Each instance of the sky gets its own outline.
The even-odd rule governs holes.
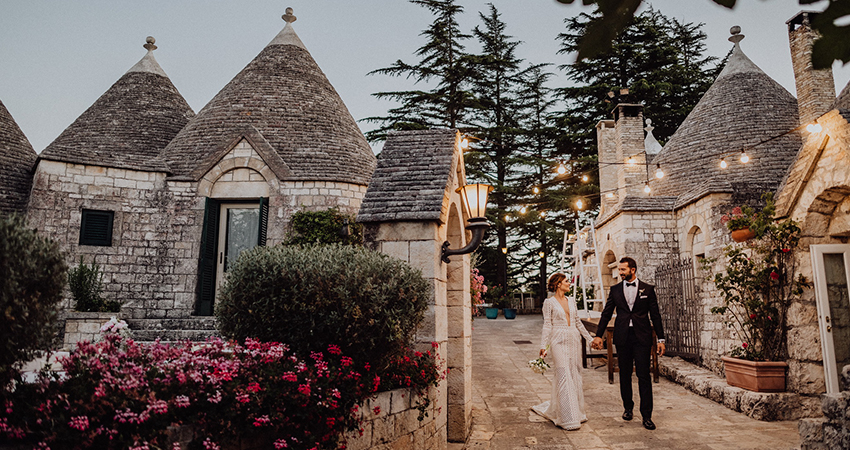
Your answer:
[[[150,0],[143,2],[124,0],[4,0],[0,16],[0,98],[39,153],[147,52],[142,47],[148,35],[156,37],[156,59],[196,113],[267,45],[285,25],[280,17],[290,5],[298,19],[293,27],[357,120],[384,114],[393,104],[370,96],[374,92],[413,89],[413,80],[366,74],[399,60],[416,63],[415,50],[426,42],[420,34],[433,20],[428,10],[403,0],[255,0],[240,2],[216,0]],[[741,45],[745,53],[770,76],[795,95],[785,22],[802,9],[796,0],[743,0],[731,11],[708,0],[656,0],[649,3],[665,14],[683,21],[706,24],[708,54],[723,57],[733,45],[727,39],[731,25],[740,25],[746,38]],[[563,19],[592,10],[577,1],[567,6],[552,0],[490,0],[500,11],[508,33],[523,42],[516,53],[530,63],[550,62],[559,65],[572,62],[573,55],[558,55],[557,34],[563,30]],[[478,13],[488,11],[487,0],[458,0],[465,10],[459,21],[465,32],[480,24]],[[850,79],[850,67],[834,66],[836,87],[839,92]],[[553,88],[570,84],[560,71],[554,68]],[[826,0],[805,7],[806,11],[824,9]],[[364,132],[376,125],[359,122]],[[468,51],[478,50],[469,40]]]

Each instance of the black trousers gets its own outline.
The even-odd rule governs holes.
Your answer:
[[[651,346],[644,346],[637,344],[634,328],[630,326],[628,338],[624,344],[617,347],[620,387],[624,410],[633,410],[634,406],[632,383],[632,367],[634,366],[639,385],[640,405],[640,413],[644,419],[651,419],[653,405],[650,373],[651,355]]]

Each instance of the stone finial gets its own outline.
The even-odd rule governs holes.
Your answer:
[[[652,127],[652,120],[648,118],[646,119],[645,120],[646,124],[645,131],[651,133],[653,129],[654,131],[654,127]]]
[[[746,37],[745,36],[745,35],[740,34],[741,32],[741,27],[736,25],[736,26],[731,27],[730,32],[733,35],[728,38],[729,41],[734,43],[737,44]]]
[[[146,43],[142,46],[149,51],[152,51],[158,48],[157,47],[155,44],[155,38],[149,35],[146,39]]]
[[[297,20],[296,16],[293,15],[293,8],[289,7],[285,10],[285,15],[282,15],[282,19],[286,22],[291,24],[293,22]]]

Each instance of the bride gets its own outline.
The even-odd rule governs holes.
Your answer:
[[[542,308],[544,320],[542,334],[540,356],[552,355],[554,360],[554,376],[551,400],[532,407],[533,411],[552,421],[555,425],[568,430],[577,430],[586,419],[581,371],[581,336],[589,342],[593,339],[577,317],[577,310],[575,302],[568,299],[564,296],[570,289],[570,282],[563,273],[555,273],[548,280],[548,290],[555,294],[546,299]]]

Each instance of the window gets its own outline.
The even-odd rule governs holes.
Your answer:
[[[102,246],[112,246],[112,232],[114,215],[114,211],[103,211],[82,209],[82,216],[79,245]]]

